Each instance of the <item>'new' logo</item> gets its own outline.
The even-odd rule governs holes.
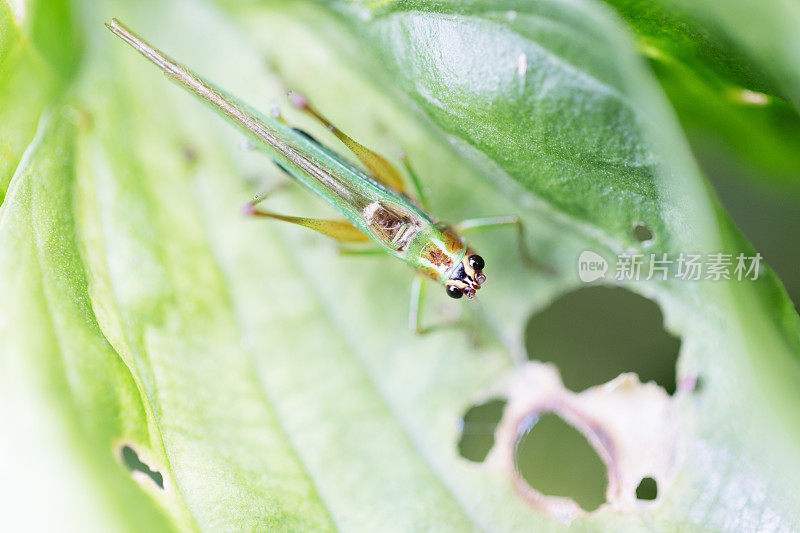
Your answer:
[[[603,278],[608,270],[608,262],[600,255],[592,251],[587,250],[580,253],[578,260],[578,272],[580,280],[586,283],[590,283]]]

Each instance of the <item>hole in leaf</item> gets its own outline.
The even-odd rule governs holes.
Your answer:
[[[592,511],[605,502],[605,494],[607,482],[607,471],[605,465],[582,433],[553,413],[543,413],[538,416],[529,428],[523,428],[524,432],[518,442],[516,450],[516,462],[518,471],[528,484],[539,492],[551,496],[559,496],[573,498],[585,511]]]
[[[502,416],[502,412],[506,402],[500,399],[494,399],[472,407],[463,416],[461,436],[458,445],[458,449],[461,456],[473,462],[483,462],[494,444],[494,431]]]
[[[121,458],[126,467],[132,472],[137,471],[141,472],[148,476],[160,489],[164,489],[163,476],[159,471],[153,470],[145,463],[141,461],[136,451],[130,445],[123,445],[121,448]]]
[[[652,230],[645,224],[640,222],[634,225],[633,232],[634,237],[640,242],[644,242],[651,241],[654,236]]]
[[[657,497],[657,483],[655,479],[651,477],[644,477],[640,482],[636,489],[636,498],[639,500],[655,500]]]
[[[624,372],[636,372],[642,382],[654,381],[671,394],[676,390],[675,366],[681,341],[664,330],[661,311],[654,302],[622,288],[595,286],[580,289],[562,296],[543,312],[532,317],[527,326],[526,341],[529,359],[555,363],[559,369],[565,386],[575,392],[609,381]]]

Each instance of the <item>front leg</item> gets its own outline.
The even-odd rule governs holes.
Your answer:
[[[409,330],[417,334],[422,334],[421,321],[420,317],[421,315],[424,293],[423,284],[424,280],[420,275],[416,275],[412,281],[410,292],[408,323]]]
[[[422,275],[416,275],[411,283],[409,307],[408,324],[409,330],[420,335],[430,333],[442,329],[454,327],[460,327],[465,325],[464,321],[460,319],[450,320],[444,320],[428,326],[422,326],[422,313],[425,294],[426,280]]]
[[[530,253],[527,246],[524,226],[519,216],[503,216],[469,219],[463,221],[453,227],[460,235],[465,235],[471,232],[475,232],[507,226],[515,227],[517,231],[517,243],[520,256],[525,267],[534,270],[541,270],[549,274],[555,274],[554,268],[534,258]]]

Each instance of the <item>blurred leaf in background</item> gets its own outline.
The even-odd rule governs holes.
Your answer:
[[[705,8],[688,4],[680,8],[681,2],[645,2],[627,0],[610,2],[628,22],[642,51],[650,60],[653,69],[676,111],[698,161],[740,229],[755,245],[779,275],[796,307],[800,304],[800,247],[787,245],[787,237],[800,231],[800,136],[800,119],[786,89],[777,78],[792,76],[791,69],[769,73],[786,57],[796,54],[797,47],[791,48],[795,35],[776,34],[754,43],[764,47],[771,41],[784,51],[765,61],[758,59],[754,50],[745,43],[745,34],[770,34],[775,18],[790,17],[796,7],[789,3],[776,2],[746,24],[728,28],[725,18],[695,19],[687,15]]]
[[[1,515],[8,529],[143,530],[562,530],[568,526],[512,481],[518,473],[544,494],[572,497],[592,513],[570,515],[572,527],[595,530],[643,529],[793,530],[800,522],[796,496],[800,477],[800,381],[798,316],[772,270],[755,282],[629,281],[623,288],[640,296],[579,291],[576,262],[581,251],[591,250],[610,260],[620,253],[753,252],[737,224],[792,288],[798,252],[788,228],[796,224],[800,80],[796,5],[786,1],[713,3],[608,1],[341,2],[0,0],[0,325]],[[343,129],[389,156],[402,148],[423,177],[435,214],[448,222],[483,215],[519,214],[525,220],[529,248],[557,273],[527,270],[515,253],[513,232],[473,238],[486,261],[490,282],[476,307],[432,295],[425,311],[428,317],[464,317],[468,326],[419,337],[404,331],[410,271],[390,258],[340,257],[329,243],[294,228],[242,219],[236,206],[282,178],[262,154],[240,151],[241,136],[108,33],[102,24],[116,16],[171,55],[261,110],[283,93],[283,80],[303,91]],[[663,473],[636,471],[654,483],[655,502],[640,494],[639,478],[620,495],[612,489],[629,456],[602,456],[590,431],[546,413],[528,412],[511,436],[493,433],[514,409],[513,387],[531,359],[555,362],[575,393],[631,370],[669,390],[700,377],[701,388],[677,387],[661,422],[676,433],[652,450],[652,460],[669,465]],[[291,188],[274,198],[275,209],[302,214],[327,213],[307,192]],[[325,132],[287,110],[287,118],[332,145]],[[593,300],[603,320],[569,310],[588,309]],[[726,214],[704,175],[708,174],[733,217]],[[653,332],[662,315],[666,332]],[[484,441],[468,442],[472,430]]]

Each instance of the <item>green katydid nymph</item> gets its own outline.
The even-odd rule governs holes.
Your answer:
[[[400,172],[384,158],[350,138],[326,119],[300,93],[289,93],[290,102],[316,119],[344,143],[369,170],[362,170],[303,131],[287,125],[280,115],[268,116],[260,113],[206,81],[147,43],[114,18],[108,28],[164,71],[167,77],[193,92],[220,112],[244,132],[255,145],[269,154],[276,165],[338,210],[346,218],[333,220],[282,215],[258,208],[264,196],[246,204],[243,208],[246,215],[270,218],[304,226],[342,242],[374,242],[379,250],[404,261],[419,273],[440,283],[451,298],[473,298],[485,280],[483,258],[465,244],[462,236],[466,231],[501,225],[515,225],[521,233],[522,227],[518,218],[509,216],[467,220],[457,225],[442,224],[425,211],[418,178],[404,157],[404,164],[418,200],[407,192]],[[409,326],[419,332],[419,314],[422,291],[419,275],[414,285]]]

